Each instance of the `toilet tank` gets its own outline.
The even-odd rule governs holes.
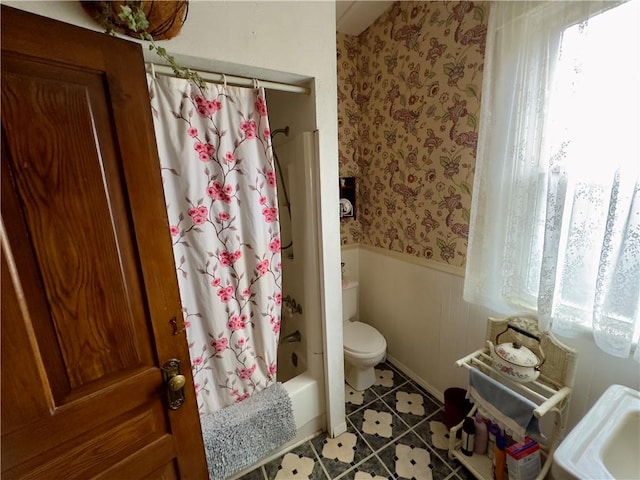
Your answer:
[[[358,312],[358,282],[353,280],[348,280],[343,282],[342,295],[342,301],[343,321],[356,320]]]

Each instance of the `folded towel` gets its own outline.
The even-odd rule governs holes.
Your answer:
[[[528,435],[534,438],[542,438],[537,418],[533,414],[536,404],[475,368],[470,368],[470,374],[469,387],[467,396],[478,408],[479,413],[502,427],[506,433],[512,436],[515,441],[522,441]]]
[[[241,402],[224,408],[215,412],[201,415],[201,424],[210,478],[217,480],[226,478],[257,461],[273,450],[281,446],[295,437],[296,430],[291,401],[287,392],[281,383],[275,383]]]

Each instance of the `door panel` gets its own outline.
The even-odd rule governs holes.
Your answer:
[[[100,75],[38,65],[8,57],[3,62],[2,93],[2,115],[6,139],[13,151],[8,159],[21,202],[20,207],[33,234],[31,238],[37,263],[41,267],[43,285],[62,357],[65,374],[71,392],[92,382],[140,365],[152,363],[150,339],[134,335],[136,331],[146,332],[142,293],[132,250],[133,236],[128,227],[131,221],[123,203],[124,192],[118,177],[114,152],[105,146],[114,144],[108,122],[95,121],[109,114]],[[65,401],[58,397],[56,404],[61,405]],[[118,332],[118,336],[108,335],[110,331]]]
[[[2,286],[2,406],[2,478],[208,478],[184,332],[174,336],[170,320],[182,317],[141,54],[139,45],[2,6]],[[186,378],[185,403],[177,410],[168,409],[160,365],[172,358],[181,360]],[[46,36],[46,49],[40,42]]]

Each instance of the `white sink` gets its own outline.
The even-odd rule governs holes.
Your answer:
[[[559,479],[568,478],[591,479],[640,479],[640,392],[620,385],[611,385],[562,442],[554,454],[554,462],[558,468],[554,469],[554,476]]]

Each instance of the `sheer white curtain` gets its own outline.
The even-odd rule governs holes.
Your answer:
[[[504,313],[528,311],[537,313],[548,329],[568,337],[589,330],[600,348],[613,355],[627,357],[634,352],[638,360],[640,285],[640,191],[639,106],[640,72],[639,3],[603,2],[494,2],[491,6],[484,75],[479,145],[475,176],[465,286],[465,299]]]

